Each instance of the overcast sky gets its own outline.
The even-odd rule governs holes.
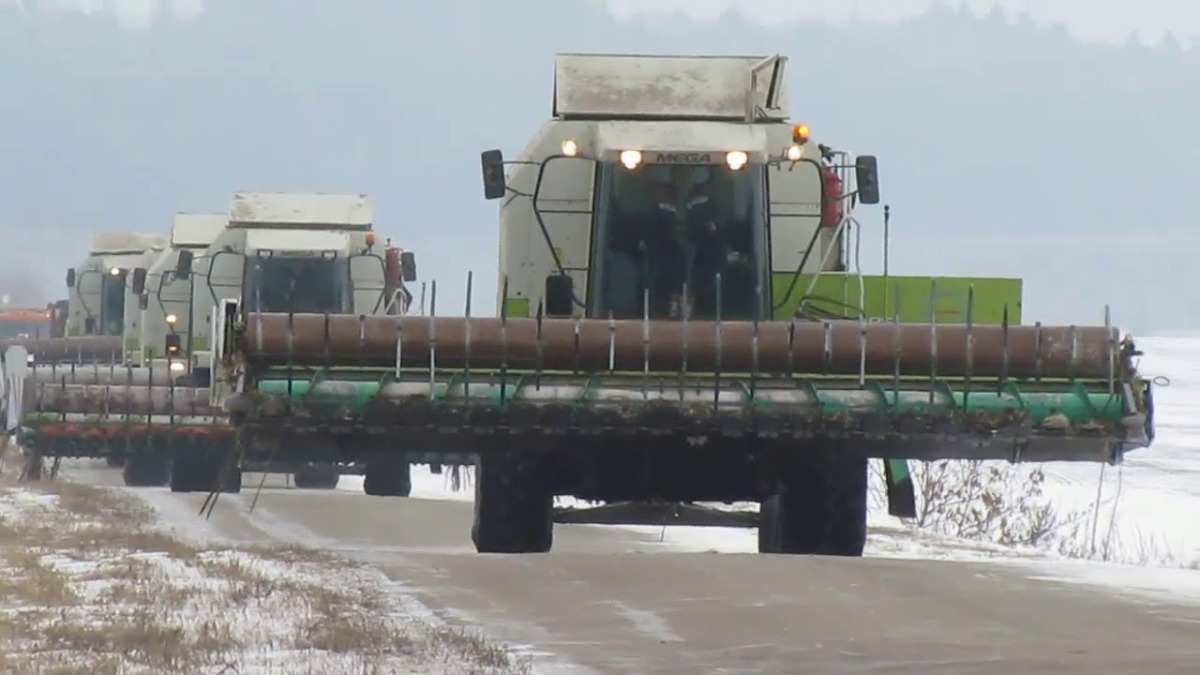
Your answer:
[[[1177,38],[1186,45],[1191,35],[1200,35],[1200,3],[1195,0],[942,0],[942,4],[968,7],[978,12],[986,12],[998,5],[1005,10],[1028,13],[1039,23],[1064,22],[1071,33],[1081,39],[1123,43],[1133,30],[1152,45],[1169,30],[1175,31]],[[859,18],[890,20],[902,18],[927,10],[937,0],[585,0],[604,3],[614,15],[625,17],[681,10],[697,18],[714,17],[734,6],[746,16],[762,23],[776,26],[790,20],[820,18],[841,22],[856,13]],[[171,15],[186,20],[203,12],[204,0],[0,0],[0,5],[19,5],[27,8],[94,13],[103,12],[117,15],[126,28],[144,29],[163,16]],[[349,10],[354,4],[340,0]],[[519,0],[512,5],[520,7]]]

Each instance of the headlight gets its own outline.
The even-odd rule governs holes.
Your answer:
[[[736,171],[744,167],[748,162],[748,154],[742,151],[733,151],[726,154],[726,162],[730,169]]]
[[[642,163],[642,152],[635,150],[625,150],[620,153],[620,161],[626,168],[631,170],[634,169]]]
[[[578,152],[578,145],[572,140],[568,139],[563,142],[561,146],[561,150],[562,154],[568,157],[575,157]]]
[[[166,323],[170,325],[174,325],[177,321],[177,316],[174,314],[168,314],[165,318]]]
[[[182,362],[171,362],[168,369],[172,372],[180,372],[186,370],[186,365]]]
[[[804,152],[804,146],[799,144],[794,144],[787,149],[786,155],[788,160],[793,161],[798,161],[802,159]]]
[[[113,276],[119,276],[121,272],[120,268],[115,267],[111,268],[110,273]]]

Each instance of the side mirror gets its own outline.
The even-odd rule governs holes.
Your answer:
[[[134,268],[131,283],[131,290],[136,295],[140,295],[144,294],[147,271],[145,268]]]
[[[402,278],[404,282],[415,282],[417,278],[416,266],[414,253],[406,251],[401,254],[401,266]]]
[[[74,288],[76,283],[76,272],[74,268],[68,268],[66,275],[66,286],[69,288]]]
[[[554,274],[546,277],[544,299],[544,308],[546,317],[570,317],[572,313],[573,299],[573,277],[563,274]]]
[[[857,156],[855,163],[857,192],[860,203],[871,205],[879,203],[880,199],[880,194],[877,163],[876,157],[872,155]]]
[[[504,197],[507,191],[506,179],[504,174],[503,155],[501,151],[497,149],[483,152],[481,156],[481,161],[485,199],[492,200]]]
[[[167,335],[165,339],[165,352],[167,356],[172,357],[179,356],[181,351],[181,339],[180,335],[176,333],[172,333]]]
[[[188,280],[194,259],[194,253],[189,250],[179,250],[175,271],[175,278],[179,280]]]
[[[138,302],[140,310],[144,310],[148,309],[149,301],[149,294],[143,291],[138,296]]]

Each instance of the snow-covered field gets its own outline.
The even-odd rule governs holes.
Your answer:
[[[513,663],[507,651],[470,633],[431,624],[399,598],[380,592],[381,573],[316,551],[286,547],[207,547],[183,541],[162,529],[156,513],[135,496],[61,480],[37,485],[0,483],[0,673],[272,673],[355,674],[385,672],[424,673],[526,673],[526,664]]]

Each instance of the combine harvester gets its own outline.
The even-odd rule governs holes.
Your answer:
[[[377,248],[372,204],[366,195],[349,195],[244,192],[233,195],[227,230],[213,243],[197,274],[208,283],[193,297],[195,317],[204,317],[204,327],[196,327],[194,335],[211,335],[213,312],[223,299],[234,298],[250,306],[273,312],[327,312],[338,315],[405,313],[413,298],[404,283],[415,281],[415,257],[389,244]],[[241,456],[243,471],[291,472],[298,487],[332,489],[342,474],[364,474],[364,490],[370,495],[407,496],[411,489],[409,459],[394,453],[360,462],[342,461],[335,450],[318,441],[290,446],[272,444],[250,447]],[[319,369],[302,375],[307,378],[321,378]]]
[[[334,487],[341,473],[366,473],[365,489],[372,494],[407,495],[411,485],[408,466],[390,454],[383,461],[339,462],[326,447],[303,445],[297,448],[262,447],[236,456],[232,453],[234,431],[223,413],[210,405],[211,352],[207,351],[212,309],[222,297],[244,298],[278,312],[293,307],[310,311],[389,313],[406,311],[412,299],[403,282],[415,273],[414,257],[389,246],[376,253],[370,204],[365,196],[245,192],[234,194],[229,214],[179,214],[173,228],[171,248],[129,273],[128,304],[137,310],[125,316],[125,364],[74,368],[69,375],[37,368],[27,377],[38,387],[26,406],[24,442],[44,456],[108,457],[113,465],[125,457],[125,483],[145,486],[169,483],[173,491],[240,491],[242,471],[294,472],[298,487]]]
[[[782,59],[564,54],[557,58],[553,114],[506,176],[501,151],[482,153],[485,197],[501,200],[500,317],[480,318],[466,317],[436,317],[436,285],[428,317],[352,316],[248,307],[227,300],[219,312],[214,400],[229,411],[247,447],[327,443],[349,458],[418,446],[476,455],[473,539],[478,552],[543,552],[551,549],[553,522],[735,524],[758,526],[761,552],[860,556],[866,539],[868,457],[886,460],[891,512],[911,516],[915,506],[906,460],[968,459],[1114,462],[1152,440],[1150,385],[1133,368],[1134,345],[1113,326],[1021,326],[1019,279],[871,276],[850,270],[856,205],[880,202],[876,158],[850,155],[813,141],[806,125],[790,123]],[[695,502],[759,501],[758,514],[726,514]],[[554,509],[558,494],[606,505],[584,509]]]

